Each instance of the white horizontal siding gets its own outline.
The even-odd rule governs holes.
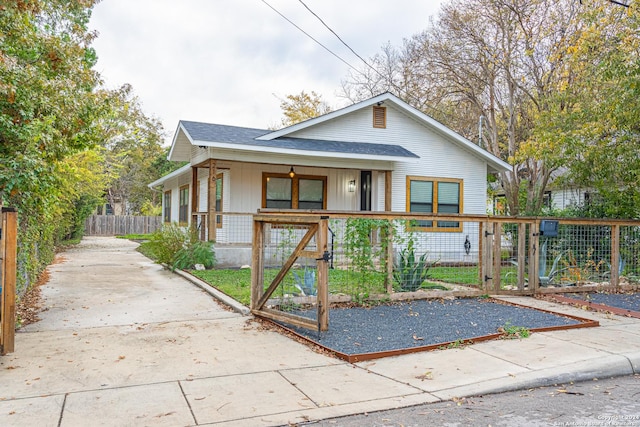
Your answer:
[[[387,106],[387,129],[374,128],[372,124],[372,108],[365,108],[332,121],[323,123],[317,126],[299,131],[291,136],[304,138],[335,139],[343,139],[358,142],[381,143],[399,145],[420,156],[420,163],[396,163],[392,178],[392,210],[403,212],[406,208],[406,175],[412,175],[442,178],[455,178],[463,180],[463,213],[486,214],[486,177],[487,163],[470,152],[459,147],[441,135],[414,120],[397,109]]]
[[[585,193],[588,190],[582,189],[565,189],[561,190],[555,190],[551,192],[551,203],[553,208],[560,209],[564,209],[573,206],[579,206],[583,204],[585,200]]]

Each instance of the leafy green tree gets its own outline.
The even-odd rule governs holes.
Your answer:
[[[34,180],[40,181],[40,185],[48,185],[46,177],[51,176],[53,162],[62,159],[68,154],[93,144],[96,135],[92,133],[91,123],[101,109],[93,92],[94,87],[98,84],[98,75],[91,69],[97,58],[90,44],[94,36],[86,30],[91,2],[85,1],[43,1],[23,2],[9,1],[0,6],[0,156],[4,161],[0,165],[0,199],[19,193],[25,188],[31,187]]]
[[[640,14],[636,8],[622,8],[603,2],[589,2],[580,17],[583,27],[566,48],[568,60],[562,71],[564,78],[557,87],[549,111],[541,116],[535,131],[538,143],[533,150],[555,150],[564,156],[568,169],[566,180],[573,185],[595,190],[598,194],[598,212],[601,216],[624,218],[640,218],[640,156],[640,62],[637,57],[640,50]]]
[[[110,109],[109,114],[101,123],[104,139],[103,144],[106,149],[106,164],[110,177],[110,182],[106,189],[106,199],[113,206],[122,206],[122,211],[117,214],[140,214],[143,206],[154,198],[154,194],[146,185],[158,178],[158,168],[161,156],[166,156],[166,150],[162,146],[164,135],[164,131],[160,121],[145,114],[138,99],[133,95],[133,91],[130,85],[124,85],[112,94],[109,105]]]
[[[566,42],[579,26],[576,16],[580,6],[578,2],[559,2],[551,0],[452,0],[443,4],[438,16],[426,30],[407,39],[401,49],[384,48],[382,53],[372,59],[372,68],[351,76],[343,86],[345,95],[354,101],[386,90],[396,93],[410,104],[439,120],[471,140],[477,141],[491,153],[513,164],[513,169],[497,176],[499,183],[505,193],[510,214],[535,214],[540,210],[545,189],[555,169],[563,163],[555,152],[530,153],[521,149],[531,137],[533,127],[540,113],[547,110],[547,99],[556,89],[556,82],[562,78]],[[483,130],[479,136],[479,121]],[[519,197],[524,190],[526,197]]]

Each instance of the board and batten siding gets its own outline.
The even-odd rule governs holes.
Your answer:
[[[264,172],[287,174],[290,169],[291,165],[274,165],[252,164],[236,162],[225,162],[226,169],[220,171],[224,174],[223,183],[223,211],[254,213],[262,207],[262,176]],[[358,192],[348,192],[348,181],[359,179],[359,172],[351,169],[335,169],[295,166],[295,173],[298,175],[327,176],[327,209],[334,210],[355,210],[358,206]],[[201,181],[200,198],[200,208],[205,212],[207,194],[205,184],[208,177],[208,169],[201,169],[198,176]]]
[[[252,214],[262,207],[262,172],[287,174],[291,165],[252,164],[237,162],[218,162],[218,173],[223,175],[223,212],[243,213]],[[334,169],[311,167],[295,166],[295,174],[327,177],[327,208],[331,210],[357,210],[359,206],[359,192],[348,192],[348,181],[359,179],[359,171],[351,169]],[[251,217],[231,216],[223,217],[222,227],[217,230],[217,243],[250,243],[252,230]],[[189,185],[189,199],[195,196],[191,185],[191,173],[189,172],[167,181],[164,190],[172,190],[172,221],[178,221],[179,187]],[[208,183],[209,170],[205,168],[198,168],[199,191],[198,212],[207,212]]]

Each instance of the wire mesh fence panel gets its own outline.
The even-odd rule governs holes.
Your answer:
[[[268,307],[319,321],[318,282],[320,259],[326,260],[329,303],[367,304],[376,301],[458,295],[473,296],[496,293],[527,295],[542,292],[567,292],[595,286],[600,290],[626,283],[638,284],[640,276],[640,225],[571,219],[543,220],[532,218],[515,219],[503,217],[497,218],[423,216],[413,215],[357,214],[328,214],[327,251],[323,256],[318,248],[319,233],[311,236],[302,249],[298,244],[309,229],[309,225],[276,223],[265,226],[262,241],[264,277],[263,292],[281,274],[268,301]],[[299,255],[287,270],[283,268],[297,250]],[[553,223],[554,231],[542,230],[545,221]],[[448,294],[439,291],[454,291]]]
[[[530,234],[532,225],[524,222],[501,223],[500,244],[499,254],[493,254],[499,257],[500,290],[523,290],[529,287],[530,245]],[[493,274],[494,276],[498,273],[494,270]]]
[[[268,304],[276,306],[281,310],[290,311],[315,305],[315,299],[317,292],[317,281],[316,260],[309,257],[298,257],[290,270],[287,271],[278,288],[272,295]],[[265,234],[268,240],[265,246],[265,288],[270,284],[289,259],[302,238],[309,230],[309,226],[291,225],[281,225],[275,226],[270,224],[265,229]],[[315,238],[312,238],[307,246],[307,250],[314,250],[316,246]]]
[[[618,267],[621,284],[636,284],[640,283],[640,226],[620,226],[620,253]]]
[[[433,232],[416,221],[401,219],[377,219],[353,217],[349,218],[335,218],[330,221],[330,244],[333,255],[329,276],[329,287],[331,295],[337,297],[347,297],[354,301],[361,301],[371,298],[388,298],[391,292],[414,292],[420,290],[452,290],[467,287],[479,288],[481,284],[479,269],[479,222],[460,222],[458,232]]]
[[[539,257],[540,261],[539,273],[541,286],[582,286],[600,283],[609,281],[611,266],[612,230],[611,225],[592,224],[560,223],[557,237],[549,237],[541,236]]]

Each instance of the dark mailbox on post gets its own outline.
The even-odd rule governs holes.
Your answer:
[[[558,237],[559,223],[557,220],[542,220],[540,223],[540,235],[547,237]]]

